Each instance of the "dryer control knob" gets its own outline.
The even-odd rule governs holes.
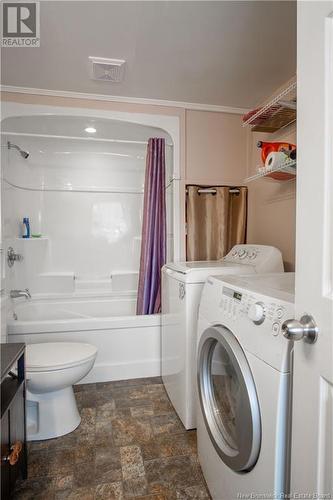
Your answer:
[[[238,254],[240,259],[242,259],[246,258],[248,254],[246,250],[244,249],[240,250],[239,250]]]
[[[248,312],[248,316],[255,324],[259,325],[263,323],[265,319],[265,308],[263,303],[259,302],[256,303],[251,305]]]

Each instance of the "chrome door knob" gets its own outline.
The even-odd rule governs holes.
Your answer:
[[[316,342],[318,334],[318,329],[316,324],[312,316],[306,314],[301,317],[300,321],[293,319],[286,320],[282,325],[282,332],[285,338],[289,340],[296,341],[304,339],[304,341],[308,343],[312,343]]]

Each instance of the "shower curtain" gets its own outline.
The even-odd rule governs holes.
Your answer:
[[[219,260],[236,244],[244,243],[246,238],[247,204],[247,188],[243,187],[239,188],[239,194],[232,194],[229,187],[214,186],[208,188],[216,190],[216,194],[197,192],[202,186],[193,185],[187,187],[188,192],[187,203],[187,260]]]
[[[161,269],[164,264],[166,259],[166,214],[165,191],[165,140],[162,138],[150,138],[148,142],[145,178],[141,252],[138,290],[137,305],[137,315],[152,314],[160,312],[161,304]]]

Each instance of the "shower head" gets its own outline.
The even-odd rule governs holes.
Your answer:
[[[16,149],[22,157],[22,158],[27,159],[29,156],[29,152],[23,150],[18,146],[17,145],[12,143],[8,141],[7,143],[8,149]]]
[[[22,150],[23,151],[20,151],[21,156],[25,159],[27,159],[29,157],[30,153]]]

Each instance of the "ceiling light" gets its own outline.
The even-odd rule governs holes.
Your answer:
[[[86,129],[85,127],[85,132],[90,133],[96,133],[96,129],[93,127],[87,127]]]

